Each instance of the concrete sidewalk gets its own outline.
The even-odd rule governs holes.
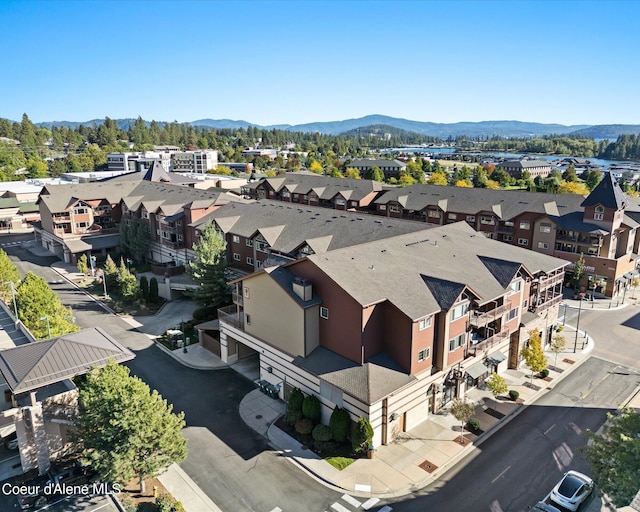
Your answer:
[[[592,340],[580,333],[577,353],[572,352],[573,344],[557,356],[557,362],[549,367],[550,373],[547,379],[534,378],[531,382],[529,369],[507,370],[501,374],[511,389],[518,391],[520,396],[516,403],[505,397],[494,398],[487,390],[473,389],[466,396],[476,404],[475,418],[479,419],[481,431],[478,435],[466,431],[462,442],[460,436],[460,422],[445,410],[433,415],[413,429],[404,433],[388,445],[377,448],[373,459],[358,459],[340,472],[277,427],[273,423],[285,410],[285,403],[269,397],[256,389],[245,396],[240,405],[240,415],[249,426],[261,434],[266,432],[271,444],[314,478],[339,491],[362,497],[391,498],[405,495],[424,487],[436,479],[459,460],[475,451],[481,443],[523,410],[527,405],[549,390],[586,359],[593,346]],[[546,352],[549,363],[555,363],[555,353]],[[567,327],[566,331],[569,339],[575,331]]]

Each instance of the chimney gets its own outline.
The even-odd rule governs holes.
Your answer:
[[[308,301],[312,299],[312,286],[310,282],[303,278],[299,277],[295,277],[293,283],[293,291],[301,300]]]

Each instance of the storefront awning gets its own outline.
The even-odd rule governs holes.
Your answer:
[[[495,364],[496,365],[506,360],[507,358],[502,352],[498,351],[488,356],[488,360],[491,364]]]
[[[476,379],[483,375],[488,374],[488,368],[482,362],[478,362],[470,366],[466,371],[467,375],[469,375],[472,379]]]

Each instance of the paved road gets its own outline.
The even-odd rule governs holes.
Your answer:
[[[39,258],[17,246],[6,249],[23,274],[30,270],[47,279],[64,304],[72,307],[78,325],[84,327],[100,326],[126,346],[136,353],[136,358],[128,364],[134,373],[162,394],[179,411],[185,411],[187,425],[185,435],[189,441],[189,456],[181,466],[189,475],[221,509],[229,512],[252,511],[271,511],[278,507],[283,511],[325,511],[341,499],[341,493],[333,492],[306,475],[287,460],[270,450],[264,439],[244,424],[238,413],[238,405],[243,396],[253,388],[253,384],[232,370],[200,371],[185,367],[155,347],[146,335],[137,332],[121,319],[107,313],[90,298],[63,280],[49,266],[56,258]]]
[[[50,512],[120,512],[120,510],[114,503],[110,497],[102,495],[92,495],[88,496],[53,497],[51,502],[39,510]],[[0,510],[5,512],[22,510],[17,505],[17,499],[15,495],[10,494],[5,494],[0,486]]]
[[[586,440],[582,434],[586,429],[597,430],[605,420],[607,411],[618,401],[629,395],[637,384],[637,378],[620,371],[617,365],[595,358],[591,358],[552,390],[501,429],[499,434],[491,437],[481,445],[475,456],[466,459],[444,475],[442,479],[412,496],[394,503],[393,508],[398,511],[432,510],[477,511],[524,511],[545,497],[567,469],[575,469],[589,473],[589,466],[579,453]]]

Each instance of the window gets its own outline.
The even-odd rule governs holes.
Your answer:
[[[145,219],[149,219],[149,215],[147,211],[146,210],[142,210],[141,215],[142,218]]]
[[[290,192],[287,190],[283,190],[282,193],[282,197],[285,198],[289,198],[290,196]]]
[[[79,215],[88,213],[87,212],[87,208],[83,207],[76,207],[74,210],[74,214]]]
[[[528,221],[521,221],[519,225],[520,229],[530,230],[530,222]]]
[[[239,236],[235,235],[233,235],[232,239],[233,243],[239,243]]]
[[[262,268],[264,263],[263,261],[257,260],[256,259],[256,263],[258,268]]]
[[[418,354],[418,362],[421,362],[429,358],[430,356],[430,348],[426,348],[424,349],[419,351]]]
[[[495,223],[494,218],[489,216],[481,216],[480,218],[480,222],[481,224],[490,225],[494,225]]]
[[[510,293],[516,293],[521,291],[522,286],[522,282],[523,281],[519,280],[510,284]]]
[[[423,330],[430,327],[432,323],[432,317],[428,317],[428,318],[421,319],[419,322],[419,330]]]
[[[600,206],[597,206],[595,209],[594,216],[594,220],[603,220],[604,218],[604,207]]]
[[[511,242],[512,240],[512,235],[503,235],[503,239],[502,240],[506,242]]]
[[[253,240],[249,239],[246,239],[246,246],[251,247],[253,246]]]
[[[245,298],[249,299],[250,297],[250,289],[248,287],[244,287],[243,289],[244,295]]]
[[[169,233],[165,231],[160,232],[162,233],[162,238],[167,239],[169,239]]]
[[[538,249],[549,249],[549,244],[546,242],[538,242]]]
[[[246,324],[249,325],[251,324],[250,315],[248,314],[245,315],[246,319]]]
[[[399,205],[393,205],[393,204],[389,206],[389,211],[393,213],[400,213],[401,210],[400,209]]]
[[[451,310],[451,316],[450,314],[451,321],[453,321],[458,319],[467,314],[467,313],[469,309],[469,303],[467,302],[468,303],[461,304],[455,307]]]
[[[247,257],[246,260],[246,264],[249,265],[253,265],[253,258],[249,257]]]
[[[463,346],[465,341],[465,334],[461,334],[457,336],[456,337],[449,340],[449,350],[450,352],[455,350]]]
[[[515,307],[508,312],[506,316],[506,320],[507,322],[517,318],[519,310],[519,307]]]
[[[265,241],[260,240],[256,240],[256,245],[255,243],[256,249],[257,251],[267,253],[268,251],[269,246],[267,242]]]
[[[474,215],[469,215],[466,217],[466,221],[470,223],[475,223],[475,219],[476,220]]]
[[[540,232],[543,233],[551,233],[551,224],[549,223],[541,223],[539,229]]]
[[[528,239],[524,238],[518,238],[518,245],[525,246],[529,245],[528,244]]]
[[[178,241],[181,242],[183,241],[183,236],[179,234],[177,237]]]
[[[241,259],[240,254],[236,253],[234,253],[233,256],[234,261],[241,261]]]
[[[83,228],[87,228],[89,225],[89,223],[87,222],[77,222],[76,224],[76,228],[80,229]]]
[[[428,213],[428,217],[433,218],[440,218],[440,212],[436,210],[429,210]]]
[[[338,206],[344,206],[346,203],[344,199],[342,198],[336,198],[335,203]]]
[[[328,308],[324,307],[320,307],[320,317],[324,319],[328,319],[329,317],[329,312]]]
[[[451,221],[456,221],[457,219],[457,215],[454,213],[449,213],[447,216],[448,220]]]
[[[378,204],[378,209],[381,211],[386,211],[386,205],[382,204],[380,204],[379,206]]]

